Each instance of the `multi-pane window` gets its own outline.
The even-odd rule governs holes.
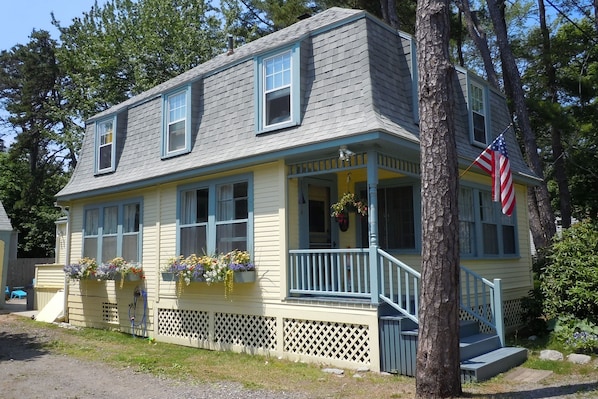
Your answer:
[[[140,202],[136,202],[115,204],[85,209],[84,226],[83,256],[96,259],[99,263],[108,261],[119,256],[130,262],[139,262],[141,245],[140,236]]]
[[[249,218],[249,181],[237,181],[232,183],[212,184],[201,187],[180,191],[179,228],[179,251],[180,255],[225,253],[235,249],[248,250]]]
[[[468,187],[461,187],[459,191],[459,216],[460,248],[462,256],[486,256],[513,255],[517,253],[515,220],[514,216],[509,217],[501,213],[500,203],[493,202],[490,191],[480,190]]]
[[[470,86],[470,103],[472,120],[473,138],[475,142],[487,144],[486,131],[486,105],[484,89],[477,84],[471,83]]]
[[[114,169],[114,138],[115,118],[110,118],[110,119],[98,122],[96,126],[96,141],[97,145],[96,152],[96,172],[99,173],[113,171]]]
[[[217,206],[216,229],[216,252],[228,252],[236,249],[243,250],[247,249],[248,192],[248,187],[247,182],[239,182],[241,183],[225,184],[217,186]]]
[[[381,248],[388,249],[416,249],[415,222],[414,195],[414,190],[413,186],[399,186],[397,187],[382,187],[377,189],[378,203],[378,242]],[[368,247],[367,226],[367,218],[362,218],[362,246]],[[361,193],[362,198],[367,198],[365,191]]]
[[[299,71],[300,50],[298,45],[293,48],[276,54],[256,58],[256,82],[256,127],[258,132],[262,132],[285,128],[299,124],[299,84],[300,80]]]
[[[164,101],[164,156],[168,156],[177,155],[181,153],[189,151],[190,143],[189,103],[189,89],[187,89],[165,96]]]
[[[291,51],[265,59],[263,63],[264,85],[264,125],[268,126],[280,123],[291,121]]]

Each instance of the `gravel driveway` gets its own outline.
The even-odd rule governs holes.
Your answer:
[[[5,399],[85,399],[89,398],[116,399],[173,399],[230,398],[291,399],[308,398],[306,394],[294,392],[278,392],[245,389],[241,384],[230,382],[192,385],[188,382],[182,383],[126,368],[120,368],[99,362],[84,361],[70,357],[48,353],[39,344],[54,341],[52,329],[29,327],[26,331],[22,323],[13,322],[21,317],[0,309],[0,398]],[[509,380],[507,376],[497,381],[464,386],[467,398],[519,399],[549,399],[598,398],[598,371],[589,375],[565,376],[554,376],[541,381],[525,381]],[[413,397],[413,383],[411,387],[389,397],[404,398]],[[321,396],[326,398],[343,397],[333,394]],[[594,360],[594,367],[598,370],[598,360]],[[370,399],[378,399],[377,394]]]
[[[90,398],[113,399],[152,399],[255,398],[265,399],[306,398],[300,394],[249,390],[245,389],[239,384],[228,382],[190,386],[188,381],[184,384],[168,379],[162,379],[149,374],[137,372],[130,369],[121,369],[98,362],[88,362],[68,357],[48,353],[39,347],[39,343],[51,341],[52,337],[47,335],[49,330],[26,331],[18,324],[10,321],[19,316],[10,314],[0,314],[0,399],[85,399]]]

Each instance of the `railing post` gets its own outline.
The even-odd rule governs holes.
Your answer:
[[[371,303],[376,305],[380,303],[379,294],[379,266],[378,249],[377,245],[370,245],[369,250],[370,283],[371,295]]]
[[[493,279],[494,289],[493,302],[496,332],[500,340],[502,348],[505,346],[505,335],[504,322],[503,311],[502,292],[501,279]]]
[[[378,213],[377,211],[378,207],[377,191],[378,179],[378,153],[373,150],[369,150],[367,154],[367,176],[368,198],[368,216],[369,250],[370,281],[371,287],[371,304],[379,304],[379,275],[378,252],[378,225],[377,227]]]

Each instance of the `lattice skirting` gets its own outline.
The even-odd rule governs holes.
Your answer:
[[[284,319],[284,352],[326,359],[338,360],[361,364],[370,364],[369,329],[367,325],[350,324],[344,323],[321,321],[289,319]]]
[[[277,318],[268,316],[225,313],[180,309],[158,309],[157,330],[158,336],[172,338],[174,342],[186,345],[195,345],[210,349],[232,349],[232,347],[253,353],[257,350],[263,353],[280,354],[316,359],[322,362],[352,363],[358,365],[370,365],[370,348],[369,325],[364,325],[323,321]],[[278,319],[282,321],[283,337],[282,349],[277,340]]]
[[[102,302],[102,321],[110,324],[114,324],[119,325],[118,307],[118,303]]]
[[[522,314],[521,299],[512,299],[514,300],[503,301],[503,314],[506,332],[510,332],[513,331],[522,325],[521,314]],[[478,311],[480,312],[484,311],[484,314],[489,318],[491,314],[491,308],[489,304],[487,304],[484,310],[484,305],[478,305]],[[473,317],[462,310],[460,310],[460,320],[473,320]],[[490,332],[490,328],[480,323],[480,330],[483,332]]]
[[[158,335],[174,338],[197,341],[198,346],[213,349],[212,344],[217,344],[222,347],[237,346],[258,349],[267,351],[276,349],[276,319],[272,317],[239,314],[219,313],[212,313],[204,311],[180,309],[158,309]],[[210,317],[213,317],[213,331],[211,327]]]

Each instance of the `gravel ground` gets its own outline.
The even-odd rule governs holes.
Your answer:
[[[0,399],[86,399],[90,398],[115,399],[163,399],[244,398],[277,399],[281,398],[298,399],[307,397],[301,394],[248,390],[239,384],[228,382],[190,386],[188,382],[182,384],[174,380],[158,378],[152,375],[128,369],[123,369],[97,362],[89,362],[48,353],[39,348],[39,343],[51,341],[53,337],[47,335],[49,330],[26,331],[10,321],[19,316],[7,314],[0,314]]]
[[[24,330],[21,323],[14,323],[21,317],[0,310],[0,398],[5,399],[86,399],[90,398],[115,399],[180,399],[225,398],[296,399],[309,398],[305,393],[249,390],[234,382],[223,382],[212,384],[191,385],[129,369],[124,369],[98,362],[86,361],[49,353],[40,348],[40,343],[54,341],[53,330],[41,328],[33,330]],[[594,359],[594,372],[588,375],[558,376],[554,375],[538,381],[520,381],[504,378],[480,384],[467,384],[464,388],[466,398],[523,399],[560,399],[598,398],[598,361]],[[414,381],[403,385],[397,384],[392,394],[373,391],[370,399],[386,397],[391,398],[409,398],[414,396]],[[321,398],[344,397],[337,394],[322,392]]]

